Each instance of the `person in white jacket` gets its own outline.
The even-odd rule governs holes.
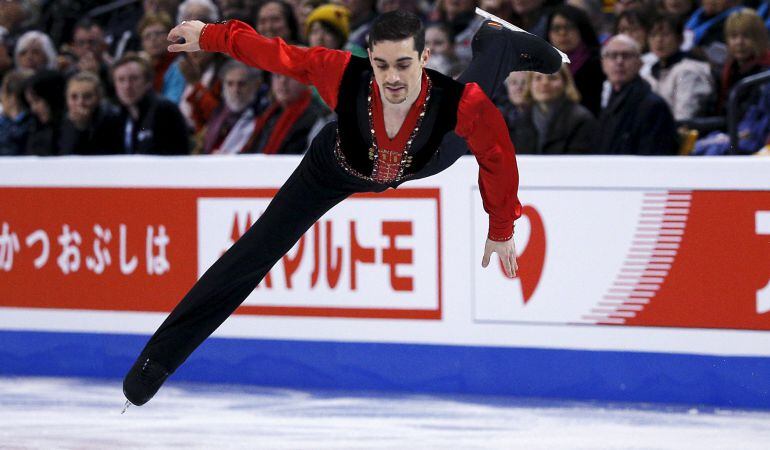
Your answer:
[[[651,86],[653,91],[659,95],[668,103],[676,121],[684,121],[694,118],[702,112],[707,101],[714,93],[714,83],[708,63],[693,59],[680,49],[683,38],[683,23],[679,18],[667,15],[661,15],[654,19],[648,38],[649,48],[658,61],[646,63],[642,68],[640,74]]]

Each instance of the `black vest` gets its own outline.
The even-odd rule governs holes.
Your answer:
[[[412,158],[412,163],[404,172],[404,177],[390,184],[397,185],[408,179],[421,178],[442,170],[468,151],[463,144],[461,150],[454,147],[443,154],[439,149],[445,137],[450,134],[459,140],[457,136],[452,133],[456,125],[459,102],[462,96],[464,85],[433,70],[425,69],[432,84],[429,101],[419,130],[408,153]],[[369,149],[372,145],[372,134],[369,128],[368,105],[369,85],[374,73],[368,59],[352,56],[341,80],[336,111],[338,118],[339,151],[344,159],[341,163],[346,164],[360,174],[370,177],[373,169],[373,160],[369,159]]]

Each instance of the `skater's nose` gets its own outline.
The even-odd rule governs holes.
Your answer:
[[[387,71],[385,80],[387,84],[395,84],[399,82],[400,82],[400,76],[399,71],[394,68],[392,68]]]

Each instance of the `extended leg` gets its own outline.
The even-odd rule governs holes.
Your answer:
[[[512,71],[536,71],[546,73],[552,73],[559,70],[564,59],[561,53],[542,38],[525,32],[515,31],[505,27],[510,25],[499,19],[496,21],[486,20],[474,36],[472,44],[473,50],[473,58],[468,67],[457,79],[463,83],[476,82],[490,99],[495,99],[495,90],[502,89],[504,81]],[[442,141],[440,154],[441,162],[430,172],[421,174],[423,177],[435,174],[445,169],[455,162],[459,157],[470,153],[465,141],[454,133],[448,133]]]
[[[489,97],[493,99],[493,93],[500,87],[511,72],[516,71],[534,71],[544,73],[556,73],[560,68],[564,59],[561,53],[542,38],[522,31],[514,31],[505,27],[510,25],[501,20],[497,21],[486,20],[474,36],[472,43],[473,57],[467,69],[458,77],[458,81],[465,83],[476,82]]]
[[[338,180],[313,162],[313,158],[309,153],[276,195],[260,218],[230,249],[205,272],[151,338],[124,380],[124,393],[129,401],[136,405],[144,404],[155,394],[170,373],[177,369],[197,347],[233,313],[274,265],[325,212],[355,191],[352,186]]]

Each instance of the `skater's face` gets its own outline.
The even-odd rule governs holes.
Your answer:
[[[616,90],[628,83],[636,77],[641,67],[641,60],[638,46],[626,35],[612,37],[602,50],[602,66],[608,80]]]
[[[420,55],[414,45],[414,38],[410,38],[399,41],[381,41],[373,45],[369,52],[370,61],[374,71],[376,83],[384,100],[391,104],[412,103],[416,100],[420,92],[422,71],[429,57],[430,50],[426,47]]]
[[[535,101],[541,103],[547,103],[561,98],[564,94],[566,85],[560,72],[553,74],[534,73],[532,80],[532,96]]]

